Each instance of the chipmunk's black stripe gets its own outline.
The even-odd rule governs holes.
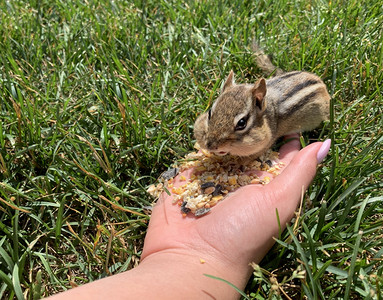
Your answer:
[[[293,96],[301,90],[312,85],[314,85],[320,83],[320,81],[318,80],[308,80],[294,86],[284,97],[280,99],[280,102],[282,102]]]
[[[272,86],[278,84],[282,81],[286,79],[299,74],[303,72],[299,71],[294,71],[292,72],[291,72],[284,74],[280,76],[278,76],[268,80],[267,83],[268,86]]]
[[[293,106],[289,108],[286,112],[284,112],[282,116],[279,117],[288,117],[295,112],[300,110],[303,106],[307,105],[308,102],[312,99],[316,97],[318,93],[318,91],[314,91],[304,97]]]
[[[280,76],[279,77],[279,78],[284,79],[294,76],[298,74],[302,73],[302,71],[294,71],[292,72],[291,72],[284,74]]]

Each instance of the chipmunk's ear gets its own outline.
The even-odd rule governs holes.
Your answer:
[[[261,111],[262,113],[266,108],[266,101],[265,97],[267,89],[266,88],[266,82],[264,78],[261,78],[255,83],[252,89],[252,96],[255,106],[259,108]]]
[[[226,80],[222,89],[222,93],[227,89],[233,85],[234,85],[234,74],[233,70],[231,70]]]

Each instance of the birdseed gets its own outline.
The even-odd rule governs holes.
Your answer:
[[[149,186],[148,191],[156,200],[165,189],[171,191],[174,205],[178,204],[180,207],[180,211],[183,216],[191,213],[198,217],[202,216],[210,212],[211,208],[221,201],[225,199],[226,195],[242,186],[250,184],[267,184],[271,179],[269,175],[261,179],[254,173],[257,171],[267,171],[271,176],[276,176],[280,173],[283,163],[279,161],[277,152],[269,151],[259,158],[244,157],[230,156],[232,155],[219,156],[209,152],[202,150],[199,152],[193,152],[185,156],[185,158],[172,168],[165,172],[160,176],[158,184]],[[174,177],[179,173],[193,168],[193,172],[188,180],[184,175],[180,175],[181,186],[173,187],[174,181]]]

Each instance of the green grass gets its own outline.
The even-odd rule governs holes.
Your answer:
[[[383,0],[325,1],[178,1],[99,1],[18,0],[0,2],[0,298],[37,299],[106,276],[127,270],[138,264],[149,217],[144,208],[152,201],[144,190],[175,160],[193,149],[192,126],[196,116],[207,108],[217,95],[223,79],[233,68],[239,82],[254,81],[260,74],[249,46],[254,37],[273,57],[275,63],[286,70],[304,69],[315,73],[323,78],[333,96],[331,121],[324,129],[305,136],[307,142],[331,137],[333,141],[330,155],[323,163],[313,184],[306,194],[303,213],[289,229],[282,233],[277,243],[254,273],[245,291],[250,299],[274,299],[281,295],[296,299],[381,299],[383,284],[382,128],[383,88]]]

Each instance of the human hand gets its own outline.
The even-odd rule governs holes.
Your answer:
[[[162,194],[153,210],[149,227],[145,241],[142,257],[144,262],[151,255],[165,252],[191,254],[207,261],[211,260],[215,264],[222,264],[229,269],[250,274],[249,262],[259,262],[274,243],[273,237],[277,237],[279,229],[276,211],[278,211],[280,225],[285,229],[285,224],[291,220],[302,196],[315,175],[319,158],[327,153],[330,145],[329,141],[325,143],[315,143],[306,147],[301,152],[299,140],[295,134],[293,139],[280,148],[280,159],[285,165],[284,170],[267,185],[249,185],[242,187],[230,194],[213,208],[210,213],[199,218],[192,216],[182,217],[178,206],[172,204],[172,195]],[[188,179],[193,171],[188,170],[182,174]],[[175,180],[175,186],[183,184],[179,181],[179,175]]]
[[[285,169],[267,185],[251,185],[245,186],[230,194],[207,214],[199,218],[192,216],[183,217],[178,206],[172,204],[172,196],[163,193],[153,211],[144,245],[141,264],[131,270],[93,282],[57,295],[55,299],[210,299],[234,299],[239,297],[238,293],[227,284],[204,276],[205,273],[225,279],[240,288],[244,287],[251,273],[250,262],[259,262],[273,244],[279,229],[276,212],[278,210],[280,223],[283,228],[291,219],[304,191],[308,186],[315,175],[317,163],[327,154],[330,144],[329,140],[323,143],[315,143],[299,151],[299,141],[295,139],[284,145],[280,150],[280,158],[285,164]],[[190,169],[182,174],[188,178],[191,173]],[[183,184],[176,178],[175,186]]]

